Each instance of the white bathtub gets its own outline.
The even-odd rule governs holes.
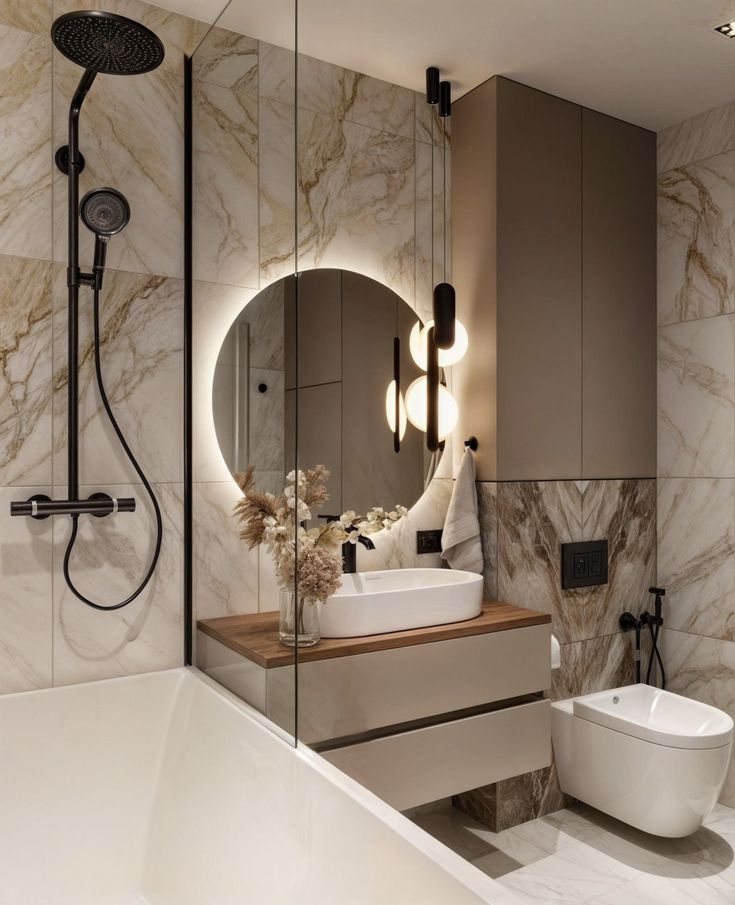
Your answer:
[[[372,904],[383,905],[461,905],[480,902],[511,904],[517,899],[317,756],[277,737],[252,710],[197,671],[183,668],[160,673],[0,697],[0,904],[5,905],[278,905]]]

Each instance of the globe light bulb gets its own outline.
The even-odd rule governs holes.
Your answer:
[[[396,428],[395,419],[396,406],[395,401],[396,383],[394,379],[389,385],[386,394],[386,415],[390,431],[394,433]],[[399,393],[399,439],[402,440],[405,435],[407,427],[407,421],[406,406],[404,401],[403,394]]]
[[[414,324],[409,337],[409,347],[415,363],[423,370],[427,370],[428,340],[428,331],[434,325],[434,320],[429,320],[423,327],[418,321]],[[457,319],[455,323],[455,343],[448,349],[438,349],[438,363],[440,367],[448,367],[460,361],[467,351],[468,345],[468,334],[463,324]]]
[[[428,419],[427,414],[427,392],[428,382],[426,377],[422,376],[413,381],[407,390],[405,403],[408,420],[422,432],[426,432]],[[440,441],[444,439],[454,430],[458,421],[459,413],[458,405],[451,393],[443,384],[439,384],[438,391],[438,432]]]

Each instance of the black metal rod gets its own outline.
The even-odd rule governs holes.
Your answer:
[[[401,397],[400,376],[400,339],[397,335],[394,339],[394,413],[395,420],[394,429],[394,452],[400,453],[400,401]]]
[[[184,64],[184,277],[184,512],[184,649],[185,663],[191,666],[193,662],[193,506],[192,500],[193,486],[192,458],[193,352],[192,316],[193,308],[193,121],[192,113],[193,69],[191,57],[186,56]]]
[[[435,286],[433,296],[433,313],[435,337],[435,341],[438,348],[444,350],[450,349],[455,344],[456,330],[456,299],[454,287],[449,282],[441,282]]]
[[[136,502],[134,498],[125,498],[115,499],[108,497],[104,498],[81,500],[76,499],[60,500],[31,500],[11,503],[11,516],[28,516],[42,518],[52,515],[80,515],[84,514],[99,515],[106,515],[115,512],[135,512]]]
[[[79,462],[78,439],[79,431],[78,408],[79,384],[78,366],[79,344],[79,321],[78,304],[80,280],[79,257],[79,176],[82,164],[79,149],[79,118],[83,102],[95,79],[97,72],[88,69],[84,72],[73,97],[70,107],[68,129],[69,164],[68,169],[68,268],[67,273],[68,301],[68,495],[70,500],[77,500],[79,496]]]
[[[435,340],[433,325],[428,331],[427,344],[427,427],[427,449],[432,452],[436,451],[439,447],[439,379],[438,350]]]
[[[451,83],[448,81],[441,81],[439,87],[440,91],[439,96],[439,101],[438,112],[440,117],[446,118],[451,116]]]
[[[440,70],[436,67],[429,67],[426,71],[426,102],[431,105],[435,105],[439,103],[440,95]]]

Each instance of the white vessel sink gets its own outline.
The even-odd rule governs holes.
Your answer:
[[[355,637],[399,631],[463,621],[474,618],[480,614],[483,594],[483,576],[474,573],[444,569],[416,568],[367,572],[343,575],[341,589],[321,606],[320,627],[322,638]]]

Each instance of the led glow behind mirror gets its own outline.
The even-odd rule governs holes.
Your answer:
[[[468,334],[461,321],[455,320],[455,343],[447,350],[438,349],[438,362],[440,367],[448,367],[460,361],[467,351],[468,345]],[[424,370],[427,370],[427,345],[428,331],[433,325],[434,321],[430,319],[423,327],[418,321],[410,332],[409,345],[412,357],[418,366]]]
[[[413,381],[407,390],[405,404],[408,419],[422,432],[426,432],[427,424],[427,378],[423,376]],[[439,439],[443,441],[454,429],[458,421],[459,412],[457,402],[449,391],[444,385],[440,383],[438,398],[439,413],[438,424]]]

